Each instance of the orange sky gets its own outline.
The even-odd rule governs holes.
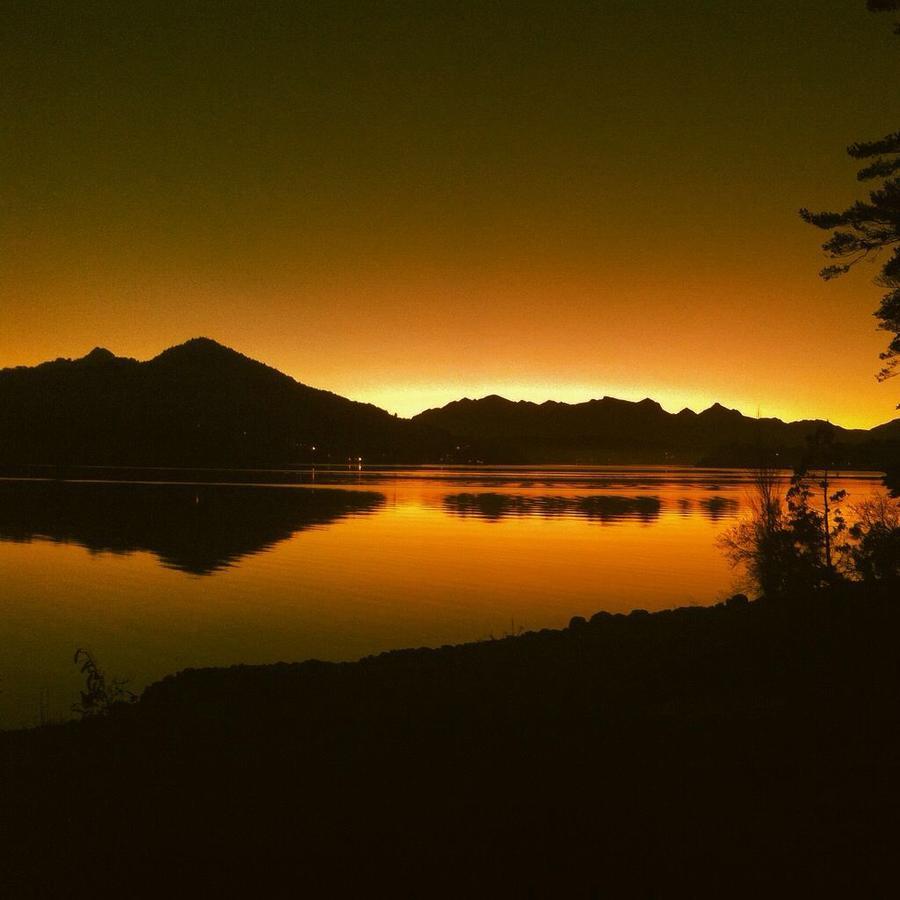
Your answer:
[[[846,426],[871,426],[896,416],[897,383],[876,384],[877,356],[887,343],[871,315],[879,299],[872,266],[827,285],[819,280],[821,234],[798,220],[799,206],[840,208],[860,194],[844,146],[895,129],[898,109],[879,86],[898,81],[898,49],[885,19],[865,14],[862,3],[765,0],[750,10],[703,2],[685,11],[664,3],[564,4],[565,16],[543,4],[434,4],[427,17],[411,3],[342,13],[324,4],[266,15],[243,3],[138,13],[19,12],[15,44],[2,47],[6,76],[0,102],[0,159],[5,202],[0,207],[0,365],[32,364],[55,356],[79,356],[98,344],[143,359],[192,336],[207,335],[312,384],[407,415],[460,397],[499,393],[514,399],[656,398],[669,410],[721,402],[750,414],[826,418]]]

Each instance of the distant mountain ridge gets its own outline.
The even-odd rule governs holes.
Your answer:
[[[513,401],[493,395],[476,400],[464,399],[422,413],[412,419],[452,433],[462,439],[479,440],[495,448],[514,447],[521,458],[528,462],[548,461],[593,463],[638,462],[664,462],[757,465],[760,451],[783,458],[786,465],[794,461],[810,437],[823,428],[831,429],[838,447],[848,463],[879,467],[890,461],[886,456],[893,448],[900,458],[900,447],[876,446],[900,441],[900,418],[870,430],[840,428],[817,419],[786,423],[776,418],[754,419],[716,403],[700,413],[687,409],[671,414],[650,398],[634,402],[605,397],[580,403]]]
[[[810,436],[827,423],[815,420],[786,423],[778,419],[752,419],[717,403],[701,412],[668,413],[653,399],[632,402],[609,397],[580,403],[513,401],[494,395],[475,400],[466,398],[404,420],[377,407],[305,385],[277,370],[207,338],[195,338],[142,362],[97,347],[84,357],[0,370],[0,465],[274,466],[363,460],[367,464],[447,462],[536,463],[705,463],[713,465],[755,465],[762,447],[789,465]],[[879,469],[900,459],[900,418],[870,430],[833,428],[841,463]]]

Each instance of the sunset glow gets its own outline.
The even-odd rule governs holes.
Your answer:
[[[23,5],[4,51],[7,75],[2,104],[5,201],[2,210],[0,366],[85,354],[97,343],[141,360],[202,333],[309,383],[407,415],[457,398],[495,393],[538,401],[650,396],[671,410],[720,402],[749,414],[822,418],[864,428],[893,418],[897,392],[873,379],[886,337],[875,330],[874,266],[830,285],[819,281],[821,235],[798,220],[797,208],[838,206],[855,198],[854,165],[842,152],[850,141],[883,133],[889,117],[880,105],[860,103],[873,79],[891,84],[900,72],[882,21],[836,0],[826,3],[730,5],[578,4],[563,19],[544,4],[522,4],[514,22],[485,7],[463,18],[435,8],[429,18],[401,5],[383,13],[285,9],[271,18],[133,11],[113,22],[65,7],[36,16]]]

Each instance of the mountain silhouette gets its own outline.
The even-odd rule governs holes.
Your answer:
[[[791,465],[801,459],[806,442],[828,423],[814,420],[786,423],[776,418],[753,419],[717,403],[698,414],[688,409],[672,415],[651,399],[633,402],[607,397],[578,404],[515,402],[493,395],[478,400],[462,399],[407,419],[305,384],[208,338],[196,338],[166,350],[147,362],[119,357],[99,346],[80,359],[58,359],[35,366],[0,369],[0,466],[64,465],[272,467],[362,460],[366,464],[415,463],[668,463],[722,465],[757,465],[763,448],[777,464]],[[834,463],[879,469],[900,458],[900,423],[900,418],[868,431],[834,428]]]
[[[488,455],[529,463],[553,462],[584,463],[706,463],[712,465],[757,465],[763,451],[775,461],[786,465],[798,462],[808,441],[821,429],[830,429],[836,441],[834,462],[879,468],[900,456],[900,418],[870,431],[844,429],[816,419],[786,423],[776,418],[754,419],[716,403],[698,414],[687,408],[673,415],[649,398],[635,402],[606,397],[581,403],[511,401],[493,394],[478,400],[464,399],[419,414],[412,420],[451,433],[462,441],[480,441]]]
[[[304,462],[344,462],[361,456],[367,462],[418,462],[439,458],[449,445],[449,438],[426,425],[400,419],[372,405],[360,403],[300,383],[278,371],[208,339],[199,337],[167,350],[147,362],[118,357],[101,347],[76,360],[60,359],[33,367],[0,370],[0,464],[226,465],[286,465]]]
[[[94,552],[128,553],[145,550],[154,553],[164,566],[196,575],[208,575],[235,564],[240,559],[263,551],[305,529],[330,524],[348,516],[374,513],[384,502],[384,496],[376,492],[232,485],[59,482],[55,481],[0,481],[0,540],[23,542],[39,539],[78,544]]]

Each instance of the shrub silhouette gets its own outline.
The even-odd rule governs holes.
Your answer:
[[[870,497],[851,507],[857,519],[849,529],[849,535],[854,543],[847,548],[855,574],[864,581],[900,579],[900,503],[885,492]]]
[[[857,518],[849,525],[840,507],[847,495],[843,490],[832,491],[827,469],[813,478],[805,471],[794,473],[786,493],[782,493],[776,471],[761,468],[756,475],[753,493],[748,501],[749,514],[718,537],[717,543],[732,565],[742,567],[750,583],[764,596],[771,597],[807,593],[847,579],[864,581],[891,580],[900,578],[900,504],[886,493],[876,495],[850,507]],[[821,501],[821,510],[812,501],[817,493]]]
[[[114,679],[108,682],[105,673],[99,666],[93,654],[85,648],[77,648],[73,659],[85,678],[85,689],[80,692],[80,702],[73,705],[72,710],[83,718],[90,718],[107,715],[118,704],[134,702],[137,698],[135,694],[125,688],[128,680]]]

